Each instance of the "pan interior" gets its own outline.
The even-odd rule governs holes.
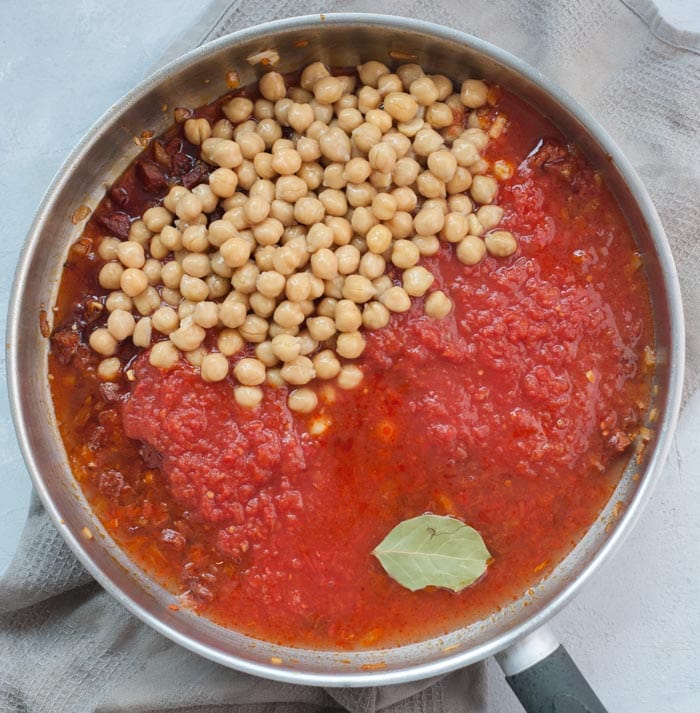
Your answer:
[[[169,638],[219,663],[262,676],[299,683],[331,685],[364,685],[370,683],[396,683],[452,670],[490,655],[546,620],[567,601],[629,527],[647,496],[665,453],[677,411],[682,373],[682,328],[674,269],[659,222],[639,181],[607,137],[561,94],[519,61],[485,43],[445,28],[390,17],[346,15],[305,18],[277,22],[240,32],[199,49],[156,74],[103,117],[69,159],[51,189],[34,224],[17,273],[9,327],[10,361],[9,379],[18,434],[36,489],[64,537],[96,578],[129,609]],[[316,59],[335,66],[350,66],[374,58],[393,64],[412,60],[433,71],[453,77],[482,76],[502,84],[540,110],[583,148],[593,165],[603,171],[610,188],[627,216],[643,256],[652,298],[659,361],[655,378],[657,393],[651,405],[658,413],[650,443],[626,470],[610,502],[585,537],[553,573],[522,598],[490,618],[433,640],[393,649],[342,653],[285,648],[250,639],[188,612],[167,609],[176,599],[134,566],[101,527],[73,479],[54,419],[47,374],[47,341],[39,332],[39,313],[54,304],[62,265],[70,246],[80,235],[82,223],[75,225],[69,219],[82,204],[94,209],[108,187],[140,151],[133,139],[148,129],[158,134],[169,127],[172,114],[161,107],[199,106],[228,91],[227,80],[235,70],[242,85],[255,81],[262,71],[261,51],[274,58],[277,71],[293,71]],[[85,526],[94,534],[93,540],[83,537]]]

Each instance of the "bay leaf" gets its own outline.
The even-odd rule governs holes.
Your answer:
[[[480,534],[474,529],[457,518],[427,513],[398,523],[372,552],[379,560],[386,572],[401,585],[413,591],[430,586],[445,587],[457,593],[470,585],[482,576],[487,567],[487,563],[491,556]]]

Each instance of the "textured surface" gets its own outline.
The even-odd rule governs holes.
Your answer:
[[[697,383],[700,300],[698,296],[697,184],[699,63],[696,56],[659,39],[667,30],[637,0],[635,14],[612,0],[519,3],[502,0],[469,4],[469,17],[457,2],[415,3],[397,0],[390,9],[474,32],[524,57],[561,85],[597,116],[632,159],[654,197],[671,239],[684,288],[691,343],[692,374],[686,393]],[[297,700],[277,710],[314,710],[314,703],[332,709],[334,699],[364,712],[396,702],[402,691],[333,691],[333,697],[277,684],[260,684],[200,660],[148,631],[87,579],[45,517],[37,511],[30,522],[36,545],[0,592],[3,607],[19,610],[0,619],[0,711],[89,711],[102,702],[101,710],[218,710],[231,701],[250,701],[252,713],[271,700]],[[67,153],[104,109],[144,76],[170,46],[180,51],[204,39],[226,2],[177,43],[177,36],[197,22],[203,8],[195,3],[178,5],[127,0],[116,7],[92,0],[77,0],[59,5],[43,1],[28,5],[12,0],[3,4],[0,82],[4,103],[0,149],[0,191],[6,234],[1,243],[0,319],[3,329],[11,274],[40,196]],[[671,458],[657,492],[625,545],[553,625],[609,710],[645,713],[693,713],[697,710],[699,633],[700,445],[696,436],[700,415],[700,394],[688,402]],[[29,496],[28,480],[11,428],[4,378],[0,384],[0,493],[0,570],[6,565],[17,544]],[[448,678],[442,684],[419,693],[405,710],[457,709],[461,690],[488,691],[486,704],[476,695],[473,708],[507,713],[519,710],[493,662]],[[309,3],[282,1],[274,9],[253,2],[235,2],[228,27],[322,9],[387,11],[365,2]],[[674,21],[681,17],[700,30],[697,4],[668,0]],[[698,37],[677,35],[673,44],[698,45]],[[59,655],[51,643],[54,636],[71,656]],[[647,16],[653,31],[649,31],[638,16]],[[48,598],[78,584],[68,595]],[[567,42],[560,30],[571,25]]]

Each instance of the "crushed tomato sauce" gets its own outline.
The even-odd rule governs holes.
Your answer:
[[[591,525],[611,495],[648,403],[648,379],[641,353],[653,340],[648,292],[625,220],[599,177],[552,126],[525,104],[503,92],[495,109],[509,116],[509,129],[490,144],[489,153],[516,166],[512,178],[502,183],[497,201],[506,211],[500,226],[518,237],[519,251],[508,260],[487,257],[475,267],[462,266],[446,242],[437,256],[421,259],[456,306],[442,321],[425,316],[421,297],[403,314],[393,314],[388,327],[365,333],[368,346],[358,362],[366,375],[358,389],[346,391],[316,380],[319,406],[311,415],[291,413],[286,404],[287,389],[266,387],[262,407],[248,411],[234,403],[232,382],[205,383],[186,361],[168,373],[149,366],[147,356],[123,346],[121,356],[130,357],[134,380],[103,384],[95,374],[99,358],[87,346],[87,328],[102,317],[96,304],[105,299],[96,281],[100,210],[69,257],[60,291],[50,362],[54,406],[74,474],[105,527],[139,565],[182,596],[183,602],[219,623],[260,638],[289,645],[339,649],[396,645],[434,636],[474,621],[510,603],[549,572]],[[459,594],[433,588],[412,593],[391,580],[370,552],[397,523],[425,512],[454,515],[478,530],[494,558],[483,578]],[[133,170],[110,193],[131,192],[134,215],[156,197],[136,194]],[[182,171],[201,170],[191,161]]]

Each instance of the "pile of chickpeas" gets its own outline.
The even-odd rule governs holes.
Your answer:
[[[123,367],[116,355],[120,342],[130,339],[137,348],[150,349],[150,364],[161,369],[173,368],[184,355],[208,383],[228,378],[234,356],[253,343],[255,356],[234,360],[235,400],[244,407],[256,407],[263,399],[262,384],[290,385],[289,409],[308,414],[317,407],[317,394],[305,385],[315,379],[337,379],[338,387],[350,389],[362,382],[362,371],[354,362],[365,350],[364,331],[384,328],[393,314],[409,311],[413,298],[423,297],[425,314],[440,319],[450,313],[453,304],[443,291],[430,289],[435,278],[419,261],[440,251],[442,241],[454,244],[457,258],[466,265],[476,265],[488,253],[501,258],[515,253],[518,244],[511,232],[495,230],[504,212],[495,204],[499,180],[512,176],[512,167],[500,160],[492,165],[481,156],[489,141],[505,130],[506,118],[500,115],[486,128],[476,110],[487,105],[490,89],[482,80],[466,79],[457,93],[448,77],[426,74],[417,64],[403,64],[393,72],[381,62],[371,61],[357,67],[357,76],[333,76],[320,61],[303,69],[298,86],[289,86],[283,75],[271,70],[259,79],[259,100],[236,96],[221,105],[225,118],[212,124],[205,118],[187,118],[183,128],[186,139],[200,148],[201,159],[215,167],[206,182],[191,189],[175,184],[160,204],[131,224],[127,241],[107,236],[100,242],[100,284],[106,291],[107,325],[93,331],[88,342],[103,358],[98,369],[101,379],[115,380]],[[215,330],[216,349],[204,347],[207,330]],[[207,219],[218,208],[221,219]],[[467,112],[468,122],[454,121]]]

